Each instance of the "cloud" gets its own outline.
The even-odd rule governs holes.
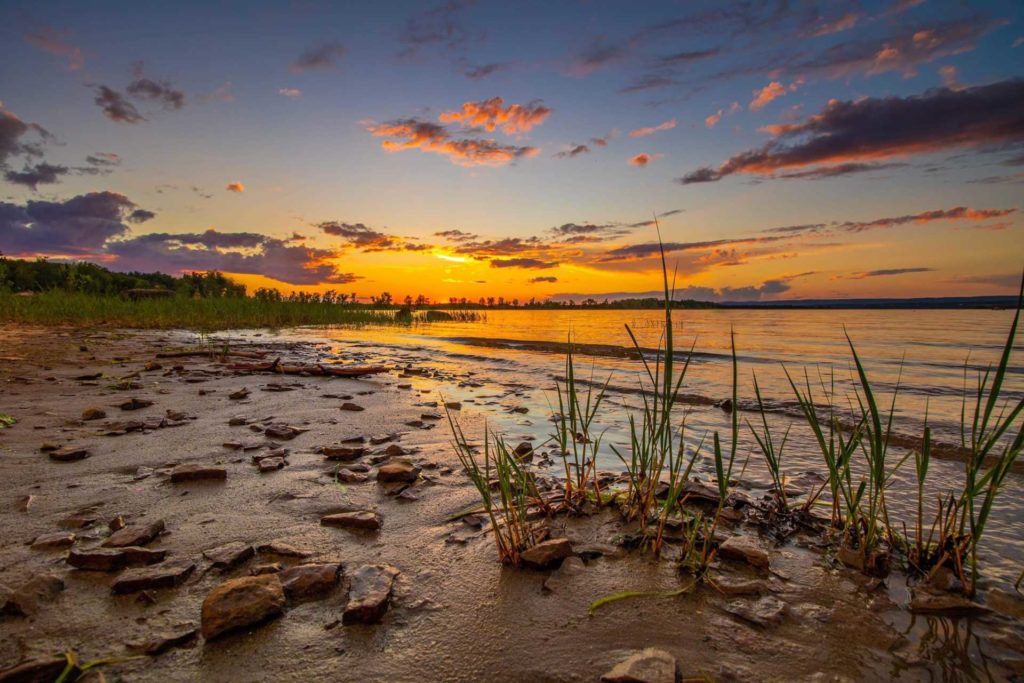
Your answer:
[[[435,232],[433,236],[441,237],[449,241],[456,242],[463,242],[478,239],[479,236],[475,234],[466,232],[456,229],[451,229],[443,231]]]
[[[956,67],[952,65],[943,65],[938,69],[939,74],[943,81],[944,86],[953,90],[958,90],[963,88],[963,86],[958,80],[958,72]]]
[[[631,158],[628,163],[635,166],[644,167],[654,160],[658,160],[664,156],[659,153],[654,154],[640,153]]]
[[[413,118],[377,124],[372,123],[368,125],[369,132],[377,137],[395,138],[382,141],[382,148],[391,152],[412,149],[418,149],[424,152],[441,154],[448,157],[452,163],[465,166],[501,166],[520,159],[535,156],[539,151],[537,147],[501,144],[492,139],[476,138],[454,138],[444,126]]]
[[[139,112],[134,105],[130,102],[119,92],[103,85],[96,85],[95,89],[96,95],[94,101],[110,120],[121,123],[135,124],[147,120]]]
[[[712,129],[724,116],[734,114],[740,111],[743,107],[738,102],[734,102],[727,108],[723,108],[705,118],[705,126]]]
[[[348,245],[369,253],[387,251],[428,251],[434,249],[433,245],[411,242],[399,237],[375,230],[362,223],[350,223],[335,221],[326,221],[315,225],[326,234],[340,238]]]
[[[852,12],[846,14],[831,21],[822,23],[812,31],[811,36],[816,37],[820,37],[837,33],[851,29],[855,27],[862,15],[856,12]]]
[[[204,96],[204,101],[213,102],[211,101],[226,103],[235,102],[235,97],[232,82],[227,81]]]
[[[480,102],[465,102],[460,110],[444,112],[439,115],[439,122],[444,123],[459,122],[463,128],[482,128],[492,133],[499,126],[506,134],[513,135],[527,132],[532,128],[544,122],[552,113],[551,109],[538,102],[532,102],[526,105],[512,104],[505,108],[502,97],[494,97]]]
[[[668,66],[687,65],[693,62],[703,60],[711,57],[718,56],[721,52],[720,48],[711,48],[703,50],[678,52],[658,58],[658,64],[662,66]]]
[[[464,10],[473,4],[473,0],[450,0],[441,4],[413,15],[405,24],[398,39],[405,47],[399,55],[403,58],[411,58],[424,48],[435,48],[451,52],[460,50],[475,36],[464,26],[462,14]]]
[[[140,224],[157,217],[155,213],[151,211],[139,208],[132,211],[126,218],[129,222]]]
[[[97,192],[77,196],[61,202],[29,200],[24,206],[0,202],[0,251],[9,256],[30,256],[38,254],[50,254],[82,256],[100,254],[107,241],[127,235],[129,217],[138,207],[123,195],[111,192]]]
[[[126,92],[137,99],[159,103],[167,110],[179,110],[185,105],[185,95],[182,91],[177,89],[168,81],[155,81],[143,76],[143,62],[137,62],[134,68],[135,79],[127,86]]]
[[[1006,217],[1017,212],[1017,208],[1005,209],[978,209],[961,206],[949,209],[931,210],[914,214],[880,218],[866,221],[835,221],[831,223],[816,223],[779,227],[763,230],[764,233],[779,235],[789,235],[813,233],[820,234],[827,232],[849,232],[856,233],[879,229],[889,229],[897,226],[910,225],[923,225],[938,221],[962,221],[977,222]]]
[[[625,46],[609,42],[602,36],[597,38],[571,58],[571,62],[567,68],[567,74],[579,78],[585,77],[611,64],[621,61],[629,53]]]
[[[857,280],[878,277],[884,277],[915,273],[934,272],[935,269],[927,267],[907,267],[903,268],[882,269],[867,271],[857,272],[844,276],[840,276],[839,279],[850,279]]]
[[[61,32],[47,26],[42,26],[38,30],[25,34],[24,39],[30,44],[51,54],[66,58],[68,69],[74,71],[81,69],[85,61],[83,53],[81,49],[71,44],[68,39],[71,34],[67,32]]]
[[[600,147],[606,147],[612,139],[616,138],[619,134],[618,129],[612,129],[609,133],[604,136],[591,138],[591,143]]]
[[[685,251],[721,249],[727,249],[734,246],[776,242],[782,240],[789,239],[788,235],[773,236],[686,242],[667,242],[662,245],[658,243],[649,243],[629,245],[612,249],[599,258],[600,262],[608,262],[641,259],[660,255],[663,246],[665,253]]]
[[[750,103],[748,108],[752,111],[759,110],[774,100],[785,95],[788,92],[792,92],[798,89],[800,82],[796,80],[788,86],[784,86],[781,82],[773,81],[764,87],[753,91],[754,98]]]
[[[559,262],[547,262],[532,258],[513,258],[509,259],[494,259],[490,261],[491,268],[507,268],[511,267],[529,269],[548,269],[558,267]]]
[[[337,68],[339,62],[347,53],[347,49],[338,42],[328,42],[306,51],[290,65],[290,71],[297,74],[312,70],[327,69]]]
[[[278,94],[285,97],[294,99],[301,97],[302,93],[300,89],[296,88],[282,88],[278,90]]]
[[[809,179],[813,180],[834,178],[895,168],[900,168],[908,165],[903,163],[869,163],[852,162],[830,166],[808,170],[774,174],[772,178],[791,179]]]
[[[230,192],[237,193],[244,193],[246,189],[242,182],[231,182],[227,184],[225,189]]]
[[[486,64],[469,67],[464,71],[464,75],[471,80],[479,80],[499,72],[507,70],[513,66],[511,63],[490,63]]]
[[[60,182],[60,178],[70,172],[67,167],[42,162],[33,166],[27,165],[20,171],[9,170],[4,173],[5,180],[13,184],[19,184],[31,188],[34,192],[39,184],[54,184]]]
[[[117,153],[101,152],[97,152],[86,157],[86,163],[92,166],[109,168],[121,165],[122,161],[121,157]]]
[[[673,118],[655,126],[638,128],[633,130],[629,133],[629,136],[634,138],[647,136],[662,131],[670,130],[675,128],[677,124],[677,120]]]
[[[0,108],[0,167],[4,167],[9,157],[23,156],[28,157],[38,157],[43,155],[42,144],[54,138],[47,130],[38,124],[25,122],[13,113]],[[22,139],[33,134],[37,136],[40,140],[31,142]]]
[[[530,284],[547,283],[554,283],[558,281],[558,278],[553,276],[540,276],[538,277],[531,278],[526,282]]]
[[[870,161],[895,157],[939,152],[957,148],[974,147],[1024,140],[1024,80],[1014,79],[955,91],[943,88],[908,97],[865,98],[855,101],[831,100],[821,112],[800,123],[780,124],[767,129],[778,137],[761,147],[735,155],[716,168],[701,168],[677,180],[682,184],[716,181],[734,173],[769,175],[781,169],[803,167],[818,164],[836,164]]]
[[[572,158],[581,154],[590,153],[591,151],[590,147],[584,144],[570,146],[570,148],[559,152],[553,155],[556,158]]]

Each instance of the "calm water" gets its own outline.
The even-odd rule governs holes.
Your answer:
[[[791,436],[783,456],[783,469],[791,477],[808,470],[823,472],[825,467],[805,425],[794,418],[796,405],[784,368],[802,383],[805,370],[810,374],[817,397],[822,398],[821,378],[834,378],[837,404],[849,406],[854,369],[844,330],[855,343],[881,405],[888,406],[898,382],[895,428],[900,435],[919,436],[926,408],[936,441],[957,444],[966,364],[968,387],[977,382],[978,371],[998,361],[1013,315],[1011,311],[973,310],[960,311],[702,310],[673,312],[676,347],[682,355],[694,349],[684,388],[689,403],[680,407],[680,420],[687,413],[687,441],[692,452],[702,437],[718,429],[724,437],[730,427],[726,413],[710,404],[731,395],[730,329],[735,333],[739,370],[742,479],[756,487],[769,481],[745,421],[754,421],[752,377],[755,373],[779,434],[791,425]],[[487,416],[488,421],[511,438],[530,437],[542,441],[552,434],[551,405],[557,405],[554,382],[564,376],[564,354],[549,343],[564,343],[570,334],[577,344],[603,345],[577,357],[577,373],[602,382],[610,376],[611,393],[598,421],[606,431],[605,441],[628,455],[627,414],[638,409],[642,362],[621,355],[632,346],[623,323],[629,324],[642,347],[658,348],[663,329],[663,313],[652,311],[517,311],[487,311],[485,322],[443,323],[400,329],[289,330],[281,336],[325,342],[323,355],[344,362],[377,362],[415,366],[437,373],[437,378],[413,380],[414,388],[425,390],[425,402],[436,400],[439,393]],[[987,530],[984,548],[988,577],[1003,582],[1016,580],[1024,562],[1024,504],[1021,500],[1021,477],[1013,474]],[[893,478],[890,508],[910,525],[915,504],[912,464],[908,462]],[[957,486],[963,475],[963,463],[949,460],[933,462],[928,486],[933,495]],[[1004,394],[1015,402],[1024,396],[1024,335],[1019,334]],[[618,457],[606,446],[598,459],[602,469],[622,468]],[[700,456],[696,470],[706,477],[713,471],[710,458]],[[890,459],[894,466],[904,453],[895,448]]]

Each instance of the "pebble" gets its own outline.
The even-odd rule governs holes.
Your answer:
[[[544,541],[527,549],[520,554],[520,558],[525,565],[538,569],[543,569],[560,563],[574,553],[570,541],[566,538],[558,538]]]
[[[108,548],[119,548],[129,546],[145,546],[165,531],[165,522],[161,519],[147,525],[132,525],[114,533],[103,542],[102,546]]]
[[[380,515],[371,511],[354,511],[331,514],[322,517],[320,521],[321,525],[353,529],[375,530],[380,529],[382,522]]]
[[[65,446],[63,447],[49,450],[49,456],[51,460],[62,462],[68,462],[82,460],[91,456],[88,448],[77,446]]]
[[[227,543],[227,544],[203,551],[203,556],[212,562],[212,567],[219,569],[228,569],[244,562],[253,557],[255,552],[251,545],[239,541]]]
[[[377,480],[384,483],[397,482],[414,482],[418,477],[420,472],[420,468],[407,461],[395,461],[380,466],[377,473]]]
[[[340,410],[347,411],[355,412],[359,412],[365,410],[365,408],[354,403],[347,402],[340,405]]]
[[[67,548],[74,544],[76,538],[76,534],[69,532],[53,532],[55,533],[44,534],[35,538],[31,544],[31,548],[35,550],[43,550],[62,549]]]
[[[227,477],[227,472],[225,468],[212,466],[203,466],[187,464],[183,464],[175,467],[171,472],[171,482],[175,483],[201,481],[224,481]]]
[[[719,555],[724,558],[743,561],[755,567],[764,568],[769,567],[769,556],[754,540],[743,536],[735,536],[729,538],[719,546]]]

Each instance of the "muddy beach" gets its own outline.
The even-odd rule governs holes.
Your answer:
[[[160,354],[211,348],[189,333],[17,328],[0,330],[0,411],[19,420],[0,432],[0,594],[0,680],[53,680],[63,667],[52,655],[74,651],[82,663],[106,657],[115,660],[94,670],[113,681],[363,680],[598,680],[630,657],[647,657],[648,670],[664,673],[668,661],[640,651],[653,647],[675,658],[669,669],[685,680],[1005,680],[1024,673],[1023,601],[1006,591],[991,592],[973,615],[914,614],[902,575],[880,580],[845,567],[822,550],[819,537],[798,533],[779,545],[746,522],[742,504],[715,540],[743,549],[715,561],[716,582],[675,598],[623,600],[588,614],[591,602],[618,591],[672,591],[682,583],[674,562],[627,550],[629,531],[611,510],[550,521],[549,537],[568,540],[569,549],[541,568],[513,569],[498,564],[493,539],[480,515],[459,516],[480,500],[457,460],[430,367],[402,368],[358,378],[258,373],[231,366],[280,358],[284,364],[366,365],[358,351],[332,357],[316,344],[253,339],[229,347],[252,358]],[[464,403],[457,416],[467,433],[482,434],[487,405]]]

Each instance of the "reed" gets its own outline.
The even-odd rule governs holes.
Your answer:
[[[530,510],[546,508],[532,475],[518,459],[500,435],[491,433],[485,426],[483,464],[479,462],[474,449],[450,410],[445,409],[453,437],[453,446],[465,471],[480,495],[483,508],[490,520],[500,561],[513,566],[521,565],[521,553],[542,540],[542,527],[530,521]]]
[[[554,440],[558,447],[564,470],[564,502],[568,509],[578,511],[587,500],[591,499],[599,506],[602,502],[602,494],[597,474],[597,457],[604,432],[594,433],[594,420],[606,395],[611,376],[595,390],[592,371],[585,398],[581,398],[581,393],[577,385],[572,342],[567,343],[564,384],[556,382],[558,409],[556,416]]]

